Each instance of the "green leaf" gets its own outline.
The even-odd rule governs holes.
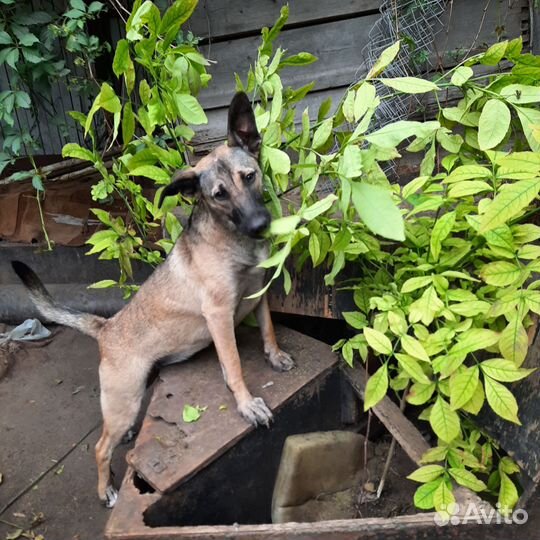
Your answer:
[[[520,468],[509,456],[505,456],[501,458],[498,467],[499,471],[503,472],[507,474],[520,473]]]
[[[506,261],[496,261],[485,265],[481,268],[479,274],[484,281],[490,285],[499,287],[503,287],[513,284],[521,275],[521,269],[514,264]]]
[[[439,121],[420,122],[416,121],[401,120],[389,124],[365,136],[365,139],[378,146],[385,148],[394,148],[406,139],[415,136],[422,139],[432,136],[440,127]]]
[[[476,492],[482,491],[486,489],[487,487],[485,483],[477,478],[473,473],[465,469],[461,468],[457,468],[451,467],[448,472],[454,479],[457,483],[463,486]]]
[[[453,410],[459,409],[464,405],[471,400],[479,383],[479,370],[478,366],[474,366],[465,369],[459,373],[452,375],[450,382],[450,405]]]
[[[514,396],[505,386],[484,374],[484,386],[487,400],[492,410],[501,417],[511,422],[521,425],[518,416],[518,405]]]
[[[514,107],[516,110],[522,126],[524,134],[531,149],[535,152],[540,152],[540,142],[538,139],[537,126],[540,126],[540,111],[527,107],[520,107],[516,105]]]
[[[401,338],[401,344],[405,352],[417,359],[426,362],[430,362],[430,358],[423,346],[419,341],[411,336],[407,335],[403,335]]]
[[[417,489],[414,495],[414,504],[416,508],[424,510],[428,510],[434,507],[434,494],[442,483],[444,483],[443,478],[437,478],[437,479],[422,485]]]
[[[183,410],[182,417],[183,417],[183,421],[187,423],[191,423],[199,420],[201,416],[201,413],[205,411],[206,407],[193,406],[185,403]]]
[[[466,301],[450,305],[449,308],[453,313],[467,317],[473,317],[480,314],[484,314],[488,312],[491,306],[488,302],[476,300],[474,301]]]
[[[524,104],[540,102],[540,87],[521,84],[511,84],[502,88],[500,92],[501,96],[505,97],[508,102],[519,105]]]
[[[419,277],[408,278],[403,284],[400,292],[404,294],[412,292],[418,289],[423,288],[429,285],[433,282],[433,276],[417,276]]]
[[[387,355],[392,354],[392,344],[386,335],[379,331],[368,327],[362,329],[369,346],[375,351],[382,354]]]
[[[401,92],[408,94],[421,94],[426,92],[439,90],[439,87],[433,82],[414,77],[397,77],[395,78],[384,78],[380,79],[380,82],[389,87]]]
[[[364,403],[364,411],[366,411],[375,405],[384,398],[388,389],[388,378],[387,365],[385,362],[374,374],[369,377],[366,385]]]
[[[142,165],[130,171],[130,176],[141,176],[153,179],[159,184],[169,184],[171,179],[170,174],[165,170],[153,165]]]
[[[504,42],[499,42],[492,45],[488,49],[480,59],[480,63],[487,65],[493,66],[498,64],[502,59],[508,45],[508,41],[502,41]]]
[[[379,57],[366,76],[366,79],[370,79],[376,77],[383,72],[386,67],[394,60],[399,52],[400,48],[400,41],[395,42],[395,43],[384,50]]]
[[[514,382],[522,379],[528,376],[536,370],[532,369],[519,368],[514,361],[502,359],[489,359],[484,361],[479,365],[483,373],[496,380],[502,382]]]
[[[438,218],[433,227],[430,240],[430,250],[433,257],[434,261],[438,261],[443,242],[451,232],[455,224],[456,216],[455,210],[444,214]]]
[[[359,147],[354,145],[347,145],[339,162],[338,173],[341,176],[352,179],[361,175],[362,171],[362,153]]]
[[[12,39],[10,35],[6,32],[3,30],[1,30],[0,33],[0,45],[7,45],[12,44]]]
[[[430,380],[424,372],[421,367],[417,360],[408,354],[396,353],[395,355],[398,361],[398,363],[401,367],[413,380],[417,382],[426,384],[430,383]]]
[[[17,91],[14,93],[15,99],[15,103],[17,107],[24,108],[30,108],[31,104],[31,100],[29,95],[24,91]]]
[[[479,233],[482,234],[499,226],[506,223],[522,211],[538,194],[540,190],[540,178],[529,178],[531,179],[521,180],[513,184],[508,184],[493,200],[485,212],[481,217]]]
[[[120,100],[110,85],[106,83],[103,83],[100,92],[96,97],[88,114],[85,125],[85,134],[88,132],[92,124],[93,117],[100,108],[114,114],[120,113],[122,106]]]
[[[479,383],[476,388],[474,394],[468,402],[461,406],[461,409],[473,415],[477,415],[483,407],[485,400],[485,396],[483,384]]]
[[[404,241],[405,239],[403,216],[394,202],[390,191],[384,188],[363,182],[353,183],[352,198],[353,203],[358,214],[367,227],[373,232],[387,238],[398,241]]]
[[[445,471],[444,467],[434,464],[423,466],[417,469],[406,477],[411,480],[422,483],[430,482],[441,476]]]
[[[444,307],[443,303],[440,299],[434,287],[430,286],[424,292],[421,297],[410,305],[409,310],[409,322],[414,323],[421,322],[427,326],[432,323],[434,319]]]
[[[74,158],[94,162],[95,158],[94,154],[89,150],[75,143],[67,143],[62,149],[62,157],[67,158]]]
[[[173,34],[175,38],[178,30],[191,16],[198,3],[198,0],[175,0],[174,2],[164,14],[160,25],[159,32],[161,34]]]
[[[317,57],[307,52],[301,52],[297,54],[287,57],[280,61],[279,65],[280,67],[295,66],[303,66],[311,64],[317,61],[318,59]]]
[[[323,146],[327,142],[329,138],[332,133],[333,122],[333,118],[330,118],[322,122],[322,123],[316,130],[313,136],[312,145],[312,149],[316,150]]]
[[[450,484],[444,481],[442,481],[437,488],[433,494],[433,503],[436,510],[444,515],[448,515],[452,514],[452,510],[455,503],[455,498],[452,492]]]
[[[184,93],[175,93],[174,96],[175,101],[178,112],[183,121],[187,123],[196,125],[205,124],[208,122],[206,115],[198,101],[194,96]]]
[[[27,47],[32,47],[34,44],[39,43],[39,40],[33,33],[29,32],[23,35],[19,40],[20,45]]]
[[[411,386],[407,395],[407,402],[413,405],[422,405],[426,403],[432,396],[436,388],[436,384],[433,382],[429,384],[415,383]]]
[[[473,328],[462,333],[458,339],[456,344],[448,351],[452,354],[467,354],[479,350],[488,348],[499,342],[500,334],[492,330],[481,328]]]
[[[525,359],[528,351],[528,336],[519,317],[514,316],[509,322],[505,329],[501,333],[499,344],[499,348],[503,357],[507,360],[513,363],[515,367],[521,366]]]
[[[129,44],[127,40],[120,39],[117,44],[112,66],[114,74],[119,78],[129,67],[130,63],[129,48]]]
[[[486,150],[497,146],[504,138],[510,125],[511,116],[510,111],[503,101],[496,99],[490,99],[484,106],[480,117],[478,129],[478,142],[481,150]]]
[[[436,400],[431,411],[429,421],[433,430],[438,437],[445,442],[450,442],[460,435],[460,422],[459,417],[456,412],[452,410],[446,401],[439,395]]]
[[[94,283],[88,286],[88,288],[92,288],[96,289],[107,288],[115,287],[117,284],[116,280],[106,279]]]
[[[132,141],[135,129],[135,120],[132,108],[131,102],[129,101],[125,103],[123,112],[122,121],[122,138],[124,146],[128,144]]]
[[[359,312],[355,311],[353,312],[343,312],[342,314],[346,322],[351,326],[356,329],[360,330],[367,326],[367,320],[365,316]]]
[[[262,150],[262,157],[263,163],[268,162],[274,173],[281,174],[288,174],[290,170],[291,164],[289,156],[283,151],[279,149],[263,145]]]
[[[353,111],[354,120],[357,122],[365,115],[368,110],[374,107],[376,96],[376,90],[374,86],[368,82],[364,82],[358,89],[355,96]]]
[[[273,235],[278,235],[289,234],[294,231],[301,220],[301,217],[297,215],[292,215],[280,218],[279,218],[272,221],[270,227],[270,233]]]
[[[429,449],[425,452],[420,460],[420,463],[431,463],[439,461],[442,461],[447,457],[448,447],[444,446],[438,446]]]
[[[321,214],[329,210],[338,197],[333,194],[330,194],[325,197],[307,208],[301,210],[300,214],[303,219],[307,221],[310,221],[317,217]]]
[[[516,487],[506,473],[500,471],[500,486],[498,499],[499,511],[504,515],[510,514],[515,506],[519,498],[519,495]]]
[[[491,171],[485,167],[478,165],[464,165],[456,168],[452,171],[444,181],[444,182],[449,184],[477,178],[488,178],[492,177],[492,171]]]
[[[474,180],[470,181],[463,181],[458,183],[452,184],[448,192],[448,196],[452,198],[457,198],[474,195],[478,193],[486,191],[490,191],[493,189],[491,185],[486,182],[478,180]]]
[[[472,68],[465,66],[461,66],[456,69],[452,75],[451,79],[451,83],[456,86],[460,87],[468,81],[474,74]]]

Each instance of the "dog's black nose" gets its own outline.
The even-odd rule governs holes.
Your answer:
[[[251,219],[248,226],[248,235],[255,237],[259,236],[267,230],[270,224],[271,219],[270,214],[266,211],[260,212],[254,215]]]

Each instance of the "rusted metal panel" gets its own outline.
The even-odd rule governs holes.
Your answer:
[[[153,488],[163,493],[171,490],[221,455],[253,429],[238,415],[233,395],[226,389],[215,351],[211,348],[202,352],[191,360],[162,369],[135,447],[128,457],[128,462]],[[273,411],[277,411],[300,390],[335,365],[338,359],[329,346],[289,329],[277,327],[277,335],[280,346],[299,360],[297,368],[288,373],[277,373],[271,370],[264,360],[262,343],[257,331],[253,329],[239,328],[237,339],[247,385],[253,395],[262,397]],[[182,421],[182,412],[185,404],[208,407],[198,421],[189,424]]]

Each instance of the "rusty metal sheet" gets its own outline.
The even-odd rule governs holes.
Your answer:
[[[170,491],[221,455],[243,436],[254,429],[237,414],[234,398],[225,386],[215,350],[210,348],[195,356],[192,360],[163,368],[156,386],[134,449],[128,456],[128,462],[153,488],[162,493]],[[262,397],[273,411],[278,410],[300,390],[333,367],[337,361],[337,357],[326,344],[284,327],[277,327],[276,332],[280,346],[298,360],[298,366],[289,373],[276,373],[265,363],[261,339],[256,329],[240,328],[236,335],[247,385],[253,395]],[[185,404],[207,408],[199,420],[191,423],[182,422],[182,412]]]

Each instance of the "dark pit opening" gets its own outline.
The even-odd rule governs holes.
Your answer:
[[[274,485],[285,439],[288,435],[324,430],[345,429],[341,419],[341,407],[340,392],[341,378],[338,370],[333,370],[322,377],[318,383],[311,386],[298,394],[277,412],[271,429],[260,428],[251,432],[218,459],[173,491],[164,495],[144,512],[143,517],[145,525],[152,527],[247,524],[271,523],[271,504]]]
[[[139,493],[143,494],[154,493],[155,489],[149,484],[140,476],[135,472],[133,475],[133,483],[139,492]]]

